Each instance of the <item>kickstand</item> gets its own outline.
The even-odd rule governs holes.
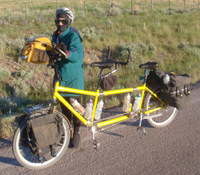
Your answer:
[[[137,129],[137,131],[143,131],[143,132],[145,135],[145,137],[147,133],[144,127],[142,127],[142,123],[143,117],[142,119],[143,115],[144,114],[140,113],[139,124],[139,125]]]
[[[99,142],[95,139],[95,135],[96,129],[95,127],[92,127],[93,141],[93,148],[97,150],[99,147],[100,149],[100,142]]]

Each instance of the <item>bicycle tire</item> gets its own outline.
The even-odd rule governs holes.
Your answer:
[[[44,155],[45,159],[46,157],[46,161],[42,163],[38,161],[38,159],[31,151],[30,147],[25,144],[24,145],[23,133],[24,128],[25,130],[26,123],[28,120],[29,119],[25,118],[18,127],[15,132],[13,140],[13,152],[18,162],[23,166],[29,169],[37,170],[42,169],[44,169],[54,164],[58,161],[59,161],[66,151],[68,147],[70,138],[70,127],[67,120],[65,119],[64,115],[58,112],[54,112],[62,119],[63,126],[62,143],[56,145],[56,149],[57,155],[56,157],[52,157],[49,152]]]
[[[167,105],[166,107],[161,109],[155,112],[149,114],[151,115],[158,114],[157,117],[151,118],[150,116],[147,120],[150,125],[156,128],[160,128],[165,127],[171,123],[177,115],[178,113],[178,109],[174,107],[170,106]],[[161,102],[160,102],[154,98],[153,98],[151,93],[147,93],[144,100],[144,108],[145,110],[149,110],[155,107],[155,106],[157,107],[161,106]]]

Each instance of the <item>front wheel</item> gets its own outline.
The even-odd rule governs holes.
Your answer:
[[[148,123],[152,126],[157,128],[161,128],[166,126],[170,124],[174,119],[177,116],[178,110],[177,108],[173,107],[167,105],[166,107],[159,110],[155,112],[153,112],[149,114],[149,118],[147,118]],[[152,96],[152,94],[148,93],[145,98],[144,101],[144,107],[145,111],[148,110],[155,109],[153,108],[159,107],[161,106],[161,102]]]
[[[60,118],[62,121],[63,129],[62,133],[62,137],[60,143],[56,144],[55,150],[57,154],[57,156],[55,157],[51,156],[51,154],[48,150],[47,152],[44,156],[45,158],[45,162],[39,162],[38,157],[33,154],[29,145],[28,142],[26,135],[26,126],[28,119],[24,119],[16,130],[13,140],[13,152],[15,156],[19,163],[27,168],[37,170],[46,168],[56,163],[64,154],[68,147],[69,142],[70,138],[70,129],[69,125],[67,121],[61,113],[57,112],[55,112]]]

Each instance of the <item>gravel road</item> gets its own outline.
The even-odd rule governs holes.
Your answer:
[[[82,127],[80,132],[85,136],[82,140],[82,149],[68,149],[62,159],[53,166],[43,170],[35,171],[24,168],[15,159],[12,152],[12,141],[8,139],[0,139],[0,174],[5,175],[21,175],[25,174],[34,175],[52,175],[50,174],[62,175],[127,175],[200,175],[200,95],[200,82],[193,86],[190,103],[187,109],[181,110],[173,122],[167,127],[160,129],[153,128],[145,122],[143,123],[147,133],[146,137],[142,132],[137,131],[138,122],[131,120],[121,123],[104,131],[99,133],[97,136],[101,143],[100,149],[96,150],[93,149],[92,140],[91,141],[92,135],[86,131],[86,128]]]

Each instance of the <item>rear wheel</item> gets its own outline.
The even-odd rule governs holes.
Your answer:
[[[27,140],[26,133],[26,124],[28,119],[24,119],[16,130],[13,141],[13,151],[15,156],[19,163],[27,168],[36,170],[39,169],[43,169],[48,167],[56,163],[64,154],[68,147],[69,142],[70,138],[70,129],[69,125],[67,121],[61,113],[57,112],[56,112],[62,121],[63,129],[62,134],[62,138],[60,142],[61,143],[56,144],[55,149],[57,156],[55,157],[53,157],[49,151],[46,151],[46,154],[44,155],[45,161],[42,163],[38,161],[38,157],[33,154]]]
[[[161,109],[161,110],[156,111],[149,114],[149,119],[147,119],[148,123],[152,126],[157,128],[161,128],[166,126],[170,124],[174,119],[177,116],[178,110],[177,108],[173,107],[167,105],[166,107]],[[144,103],[144,109],[146,110],[150,110],[155,108],[161,106],[161,102],[156,99],[151,95],[153,94],[148,93],[145,98]]]

